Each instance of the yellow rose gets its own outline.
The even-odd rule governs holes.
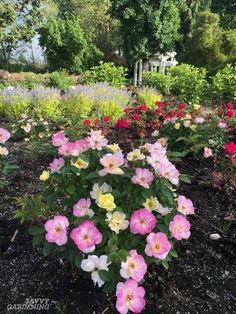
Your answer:
[[[113,211],[114,208],[116,208],[116,206],[114,202],[114,198],[112,194],[108,193],[110,194],[103,194],[99,196],[98,201],[98,206],[102,208],[107,209],[107,211]]]
[[[147,209],[151,211],[153,210],[157,210],[157,208],[158,208],[160,204],[156,197],[150,197],[148,200],[147,198],[144,204],[143,202],[143,206]]]
[[[192,131],[196,131],[196,127],[198,126],[195,125],[191,125],[190,128]]]
[[[75,163],[71,162],[71,165],[74,166],[79,169],[86,169],[88,167],[89,163],[84,161],[85,160],[83,160],[79,158],[78,158]]]
[[[193,105],[194,110],[198,111],[201,107],[200,105]]]
[[[126,216],[124,215],[126,214],[116,211],[112,213],[107,213],[106,215],[107,217],[106,222],[108,222],[108,224],[111,230],[118,234],[120,230],[124,230],[128,227],[129,223],[126,219],[125,221]]]
[[[186,114],[185,119],[188,120],[192,118],[193,117],[189,114]]]
[[[49,171],[45,171],[45,169],[40,176],[39,178],[41,181],[45,181],[49,179],[50,175]]]
[[[176,123],[174,126],[175,129],[179,129],[180,127],[180,123]]]
[[[114,143],[116,144],[112,144],[105,146],[109,148],[114,152],[120,151],[121,149],[118,144]]]

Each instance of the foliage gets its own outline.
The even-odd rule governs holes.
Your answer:
[[[118,19],[121,25],[121,32],[123,37],[124,49],[125,54],[129,61],[136,61],[140,58],[147,58],[158,51],[161,52],[171,51],[173,49],[175,42],[179,36],[178,31],[180,24],[179,12],[175,1],[171,0],[165,0],[151,1],[153,0],[135,2],[131,0],[113,0],[111,8],[112,16]]]
[[[198,68],[191,65],[186,64],[182,64],[175,67],[169,68],[169,74],[171,77],[172,84],[171,89],[171,94],[177,97],[180,101],[185,101],[190,102],[199,103],[202,98],[204,91],[208,85],[206,79],[206,70],[203,68]]]
[[[0,20],[0,54],[4,62],[4,63],[8,65],[11,58],[13,50],[15,49],[20,42],[30,42],[42,20],[42,13],[41,9],[42,1],[40,0],[23,0],[19,1],[13,0],[8,1],[4,0],[0,2],[0,13],[1,11]]]
[[[149,158],[153,157],[151,150],[156,146],[147,143],[147,162],[145,155],[139,149],[131,152],[125,158],[121,151],[114,152],[111,147],[107,146],[108,141],[102,136],[101,131],[91,131],[87,139],[81,139],[75,142],[71,142],[61,133],[54,134],[52,141],[53,145],[59,146],[59,153],[64,158],[56,159],[50,164],[50,172],[45,170],[39,178],[46,182],[43,201],[39,196],[35,201],[23,199],[23,208],[17,212],[17,216],[24,220],[34,220],[35,224],[30,227],[29,232],[33,237],[33,245],[43,245],[43,252],[45,257],[54,251],[59,252],[73,264],[87,271],[96,272],[96,278],[92,276],[94,283],[104,287],[105,292],[112,291],[120,278],[119,270],[125,267],[125,263],[136,251],[142,262],[142,275],[137,277],[137,281],[142,281],[147,270],[147,264],[162,265],[167,270],[170,261],[177,255],[174,249],[174,240],[188,239],[190,224],[184,216],[195,212],[191,201],[182,196],[183,200],[188,202],[185,213],[180,206],[180,196],[176,199],[177,195],[173,191],[172,185],[178,186],[181,177],[175,166],[166,159],[164,147],[159,144],[159,152],[164,158],[161,162],[164,167],[172,167],[173,175],[169,176],[155,168]],[[99,258],[103,256],[106,265],[97,265],[98,269],[86,269],[87,258],[92,258],[91,253]],[[166,245],[160,255],[158,249],[155,252],[148,248],[152,243],[151,237],[160,237],[161,241],[156,239],[157,248],[161,245]],[[176,225],[178,218],[183,222],[186,233],[176,232],[172,225]],[[82,228],[85,236],[80,238],[76,235]],[[138,176],[140,171],[143,172],[143,179],[139,181]],[[121,276],[126,279],[136,274],[124,276],[121,271]],[[94,234],[91,239],[87,226]],[[146,226],[141,226],[144,219]],[[124,168],[126,161],[129,166]],[[110,166],[113,159],[114,166]]]
[[[150,72],[148,71],[143,73],[143,85],[146,86],[151,86],[155,88],[160,94],[169,94],[171,89],[172,81],[172,79],[170,75],[168,74],[164,74],[157,72]]]
[[[225,68],[219,71],[212,79],[213,83],[212,84],[212,93],[216,98],[218,100],[226,100],[231,101],[236,99],[236,66],[228,64]]]
[[[221,18],[221,24],[225,29],[236,28],[236,4],[234,0],[214,0],[213,2],[212,0],[211,10],[216,13],[220,14]]]
[[[102,55],[95,46],[85,38],[84,32],[81,27],[79,18],[72,15],[70,15],[63,18],[65,19],[52,17],[48,19],[48,21],[44,24],[40,30],[40,45],[45,48],[45,53],[47,60],[49,70],[56,70],[63,68],[69,71],[73,71],[80,72],[84,69],[87,69],[89,65],[96,63],[96,60]]]
[[[76,82],[74,78],[73,80],[73,77],[69,76],[66,70],[59,70],[61,71],[57,71],[50,73],[49,80],[49,86],[55,88],[56,88],[64,92],[68,91]]]
[[[138,99],[141,103],[146,104],[148,108],[153,109],[155,108],[155,102],[161,100],[161,97],[154,88],[146,87],[143,88],[143,89],[138,92]]]
[[[92,67],[90,71],[86,71],[83,75],[83,83],[88,84],[102,82],[106,82],[113,86],[118,87],[126,84],[127,78],[127,69],[121,66],[115,66],[113,62],[106,63],[100,62],[99,66]]]

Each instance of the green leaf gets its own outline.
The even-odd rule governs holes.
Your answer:
[[[169,253],[171,256],[177,258],[178,257],[178,253],[174,250],[171,250]]]
[[[66,191],[70,194],[74,194],[76,190],[76,188],[73,184],[69,184],[71,185],[67,186]]]
[[[181,176],[180,174],[180,180],[186,183],[191,184],[191,180],[190,179],[186,174],[182,174]]]
[[[75,263],[76,267],[80,268],[81,267],[81,263],[83,258],[82,254],[77,254],[75,257]]]
[[[35,245],[39,245],[42,241],[44,238],[45,237],[41,234],[42,235],[37,235],[33,237],[32,244]]]
[[[44,246],[43,251],[44,256],[48,256],[51,252],[53,245],[50,243],[46,242]]]
[[[105,282],[109,282],[110,280],[109,272],[108,272],[104,270],[100,270],[99,272],[99,276],[101,279],[102,280]]]
[[[115,288],[115,282],[111,281],[113,282],[109,282],[104,285],[103,289],[104,293],[108,293],[112,292]]]
[[[99,176],[97,172],[93,172],[89,173],[86,177],[86,179],[89,179],[87,180],[98,178]]]
[[[122,261],[126,261],[128,255],[129,255],[128,251],[127,251],[123,249],[122,249],[118,251],[118,254],[120,258]]]
[[[163,261],[161,262],[163,263],[161,263],[166,270],[170,269],[169,268],[169,265],[167,261],[165,260]]]
[[[31,225],[33,226],[30,226],[28,230],[29,234],[33,236],[37,235],[42,234],[45,232],[45,229],[42,227],[35,225]]]

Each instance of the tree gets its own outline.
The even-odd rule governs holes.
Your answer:
[[[30,42],[32,38],[36,33],[36,30],[42,19],[42,13],[41,9],[42,1],[40,0],[23,0],[19,1],[15,0],[2,0],[0,4],[0,52],[3,59],[4,63],[8,65],[13,51],[17,46],[21,42]]]
[[[40,45],[45,49],[45,53],[49,68],[49,70],[56,70],[62,68],[72,71],[80,72],[85,69],[99,58],[101,54],[98,50],[93,44],[88,42],[85,37],[84,33],[81,27],[79,18],[72,15],[69,15],[63,19],[54,17],[48,20],[43,26],[40,30]]]
[[[236,28],[236,1],[234,0],[212,0],[211,11],[220,14],[221,20],[221,24],[223,28],[228,29],[232,28]]]
[[[138,1],[130,0],[112,0],[111,12],[112,16],[118,19],[121,25],[121,32],[123,36],[123,47],[125,54],[130,62],[136,61],[140,58],[147,58],[151,55],[157,52],[166,52],[173,49],[175,45],[175,43],[179,36],[178,31],[180,24],[179,12],[175,1],[167,0],[142,0]]]
[[[188,52],[186,50],[185,61],[197,66],[205,67],[212,73],[219,69],[223,67],[226,63],[235,61],[236,43],[236,30],[231,30],[225,31],[221,28],[220,23],[220,15],[207,11],[200,13],[197,21],[195,29],[192,36],[187,42]]]

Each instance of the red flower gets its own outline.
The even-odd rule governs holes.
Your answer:
[[[234,117],[234,111],[230,110],[228,111],[227,111],[225,115],[228,117]]]
[[[156,112],[158,115],[162,115],[163,113],[163,111],[161,109],[157,109]]]
[[[97,119],[96,118],[93,122],[94,125],[98,125],[99,124],[99,120]]]
[[[168,103],[170,104],[168,105],[172,106],[176,103],[173,101]]]
[[[233,109],[234,107],[235,106],[231,103],[227,103],[226,105],[227,109]]]
[[[127,107],[127,108],[124,109],[125,114],[129,114],[131,110],[131,109]]]
[[[84,120],[83,124],[86,125],[90,125],[91,124],[90,120],[86,119],[87,120]]]
[[[186,109],[187,105],[183,103],[182,103],[181,104],[180,103],[178,107],[180,108],[178,109]]]
[[[141,111],[146,111],[148,109],[146,105],[142,104],[142,106],[141,104],[139,108],[140,110]]]
[[[165,104],[159,101],[156,101],[155,104],[160,108],[164,108],[165,106]]]
[[[139,112],[140,111],[140,107],[136,107],[135,109],[134,107],[134,112]]]
[[[173,116],[178,116],[178,111],[176,110],[172,110],[172,112],[171,112]]]
[[[171,115],[169,114],[168,113],[165,117],[165,119],[168,119],[166,120],[171,119]]]
[[[179,113],[178,116],[180,118],[184,118],[185,116],[185,114],[183,113]]]
[[[232,140],[230,143],[224,145],[225,147],[225,152],[227,153],[232,154],[236,153],[236,142],[235,144]]]
[[[108,122],[112,119],[108,116],[106,116],[103,118],[104,122]]]
[[[129,122],[127,120],[123,119],[119,119],[116,124],[116,126],[115,124],[116,128],[129,128]]]
[[[140,119],[140,115],[138,114],[134,114],[129,118],[134,121],[139,121]]]

